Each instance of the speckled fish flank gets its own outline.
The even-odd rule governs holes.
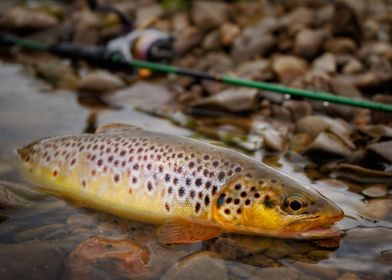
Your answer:
[[[184,222],[175,222],[183,225],[196,224],[203,228],[213,228],[225,231],[267,235],[271,234],[286,237],[297,237],[302,233],[326,225],[330,225],[342,217],[342,211],[316,192],[306,188],[298,181],[282,173],[239,153],[186,138],[146,131],[131,126],[119,125],[109,125],[102,128],[96,133],[53,137],[40,140],[18,150],[20,156],[22,173],[47,191],[73,200],[83,205],[109,212],[124,217],[141,221],[161,224],[181,218]],[[293,211],[283,211],[294,195],[305,202],[307,210],[300,213]],[[193,236],[196,241],[200,238]]]

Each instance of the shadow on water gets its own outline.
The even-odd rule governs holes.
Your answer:
[[[360,278],[371,279],[387,278],[392,268],[392,229],[391,198],[367,200],[361,195],[351,191],[350,184],[332,179],[310,180],[306,174],[296,172],[295,164],[286,158],[277,158],[279,168],[306,182],[311,182],[316,189],[344,209],[346,216],[338,225],[346,231],[339,247],[334,244],[317,244],[305,241],[298,241],[231,235],[225,235],[203,243],[190,246],[161,246],[156,240],[154,226],[128,221],[87,209],[81,208],[52,196],[38,195],[31,197],[34,202],[18,209],[0,209],[0,254],[2,258],[1,270],[5,267],[9,274],[17,277],[20,270],[49,279],[62,275],[64,271],[67,279],[70,267],[74,269],[75,263],[70,252],[83,241],[92,236],[97,236],[119,240],[127,239],[143,244],[133,250],[147,251],[149,262],[144,265],[134,265],[129,271],[147,279],[159,278],[169,268],[201,252],[208,252],[212,269],[220,266],[213,261],[217,255],[224,259],[227,272],[230,279],[267,279],[279,276],[283,279],[356,279]],[[40,90],[40,84],[23,73],[23,67],[12,64],[1,63],[0,68],[0,179],[8,181],[20,181],[13,162],[15,148],[45,136],[73,132],[93,131],[100,124],[114,122],[126,122],[154,130],[181,135],[191,135],[189,131],[176,127],[167,121],[150,116],[130,109],[116,110],[95,110],[80,106],[72,93],[66,92],[45,93]],[[121,279],[124,275],[112,276],[109,268],[118,269],[117,265],[111,266],[101,263],[104,269],[95,271],[90,277],[101,279],[108,277]],[[261,159],[261,155],[256,154],[256,158]]]

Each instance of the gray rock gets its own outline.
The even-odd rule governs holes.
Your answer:
[[[308,116],[312,114],[312,108],[309,102],[305,101],[286,100],[288,101],[284,101],[283,106],[289,110],[294,121],[297,121],[302,118]]]
[[[180,33],[176,38],[176,40],[174,44],[174,47],[177,53],[182,54],[183,54],[202,43],[203,36],[203,32],[198,28],[194,26],[189,26]]]
[[[297,33],[294,46],[294,54],[302,57],[308,59],[315,57],[321,48],[325,40],[328,38],[329,34],[327,30],[323,29],[316,30],[310,29],[303,29]]]
[[[362,93],[355,87],[352,84],[348,83],[342,79],[336,78],[332,78],[334,79],[331,79],[330,83],[332,90],[335,94],[347,97],[360,99],[363,98]]]
[[[227,274],[227,270],[224,262],[219,255],[214,253],[208,252],[201,252],[187,257],[181,261],[177,263],[172,267],[168,269],[165,273],[160,279],[163,280],[181,280],[185,278],[191,280],[221,280],[228,279]]]
[[[268,267],[260,269],[256,272],[254,276],[250,279],[254,280],[259,279],[276,279],[295,280],[314,280],[319,279],[311,276],[309,276],[299,271],[292,268],[280,267]]]
[[[297,78],[303,76],[307,70],[308,66],[305,60],[302,59],[295,56],[286,55],[282,55],[275,58],[272,63],[272,68],[278,77],[281,82],[287,84],[291,82]]]
[[[328,53],[328,52],[320,56],[315,59],[312,64],[313,69],[316,70],[323,71],[327,73],[335,73],[336,71],[337,65],[335,57],[332,53]]]
[[[250,111],[255,109],[257,105],[258,93],[258,89],[240,88],[234,88],[225,90],[216,95],[202,99],[196,101],[190,104],[191,107],[217,107],[225,109],[232,112],[237,112]]]
[[[234,41],[232,46],[231,55],[235,61],[240,62],[248,60],[255,57],[264,55],[268,53],[272,49],[275,44],[275,38],[268,32],[266,32],[256,27],[246,27],[241,33]]]
[[[0,244],[0,279],[57,279],[61,277],[61,272],[62,264],[70,248],[73,244],[61,242],[39,240],[15,244]]]
[[[368,146],[367,150],[369,153],[369,151],[376,154],[387,161],[387,162],[392,163],[392,141],[384,141],[382,142],[374,143]]]
[[[204,29],[209,29],[217,26],[221,24],[226,21],[228,15],[227,4],[219,1],[194,1],[192,7],[191,13],[191,17],[194,23],[200,27]]]
[[[46,196],[46,195],[37,191],[34,186],[22,184],[6,182],[4,181],[0,181],[0,208],[18,208],[26,206],[31,204],[34,200],[41,199]]]
[[[60,224],[48,224],[50,225],[45,225],[23,231],[15,235],[14,240],[19,243],[22,242],[31,240],[46,239],[48,240],[55,239],[61,236],[63,237],[66,235],[66,231],[64,229],[64,225]]]

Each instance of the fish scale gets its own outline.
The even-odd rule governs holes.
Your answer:
[[[138,128],[126,126],[109,125],[92,134],[67,135],[42,139],[18,150],[21,161],[21,171],[32,181],[44,189],[55,194],[66,197],[83,205],[102,210],[124,217],[141,221],[161,224],[170,219],[180,217],[201,219],[215,222],[230,228],[237,226],[248,226],[247,218],[250,214],[244,214],[260,203],[264,203],[267,197],[275,193],[279,196],[288,185],[293,184],[293,180],[280,172],[236,152],[190,139],[142,130]]]

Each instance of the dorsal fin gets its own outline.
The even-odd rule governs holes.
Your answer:
[[[126,132],[133,131],[142,130],[142,128],[132,125],[128,124],[118,123],[110,123],[112,124],[108,124],[100,126],[96,129],[95,133],[99,133],[118,132]]]

